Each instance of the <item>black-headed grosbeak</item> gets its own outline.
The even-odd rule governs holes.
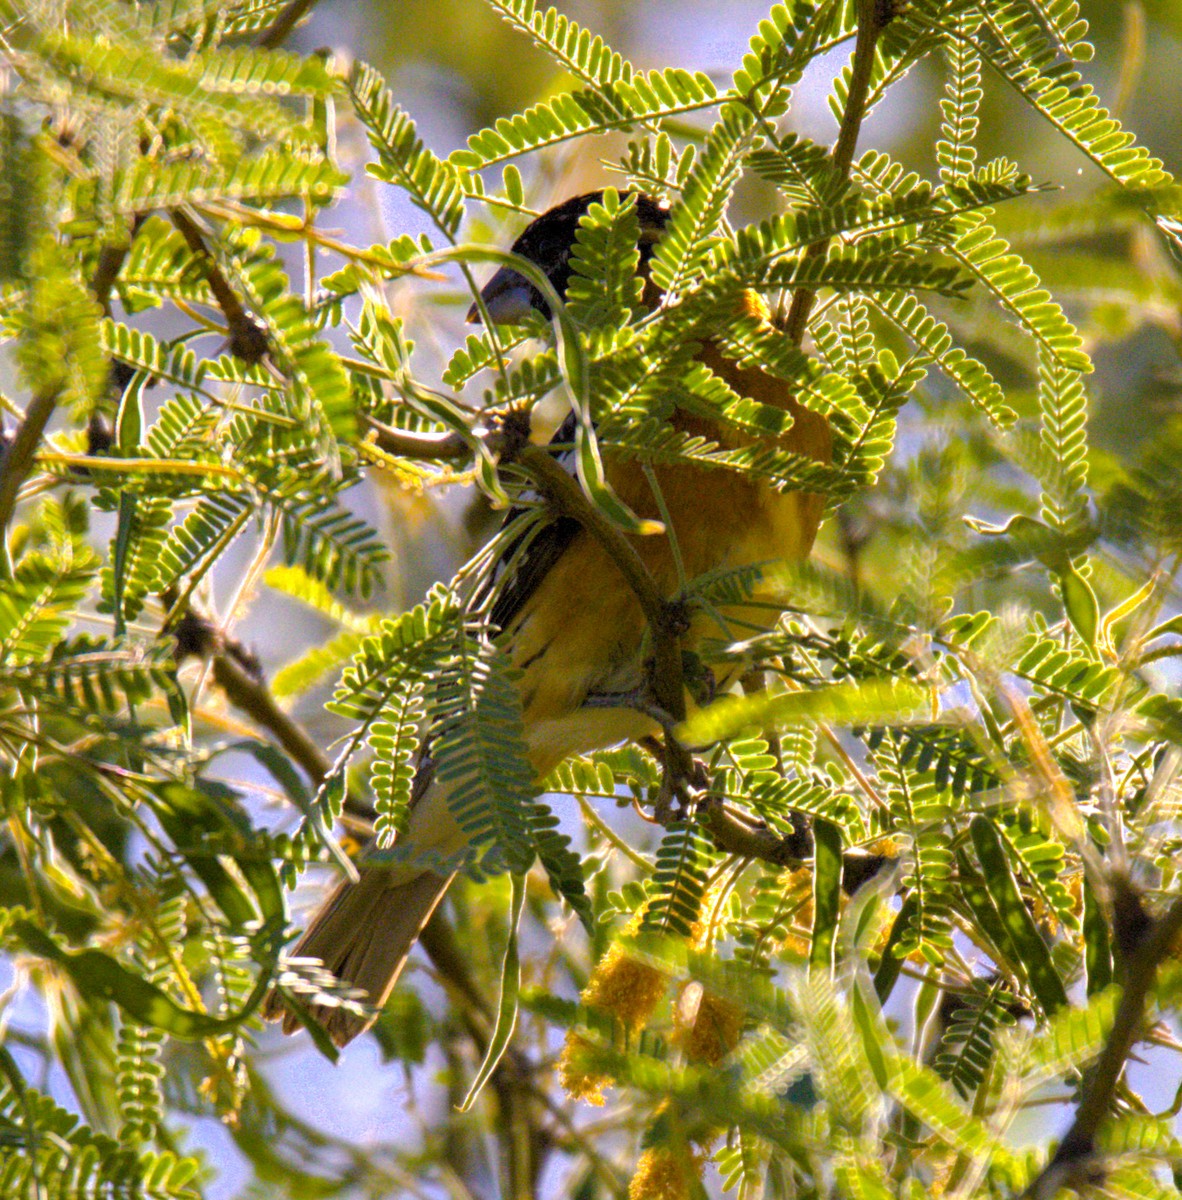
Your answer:
[[[638,693],[644,684],[646,623],[637,598],[602,545],[570,517],[558,517],[516,557],[510,578],[503,580],[490,615],[518,671],[529,759],[539,780],[566,758],[656,732],[655,719],[619,698]],[[680,581],[718,570],[807,557],[824,508],[821,496],[798,491],[778,491],[742,474],[686,464],[642,466],[634,457],[615,460],[605,453],[607,480],[621,500],[639,516],[667,522],[665,534],[634,538],[638,554],[665,596],[676,596]],[[401,862],[361,865],[361,881],[340,883],[314,916],[292,954],[320,959],[336,977],[362,990],[377,1009],[385,1002],[414,943],[452,879],[415,865],[416,857],[440,861],[461,852],[466,843],[441,788],[432,784],[428,763],[417,776]],[[778,439],[780,447],[826,463],[831,456],[827,420],[795,402],[788,384],[757,369],[739,367],[707,341],[697,357],[737,393],[790,413],[793,423]],[[531,222],[511,248],[543,270],[559,296],[565,295],[578,222],[602,191],[572,198]],[[498,270],[481,292],[485,308],[494,323],[520,323],[530,310],[552,315],[543,295],[523,276],[507,267]],[[667,209],[649,196],[636,195],[642,275],[666,223]],[[677,429],[733,448],[744,439],[702,416],[677,409],[670,420]],[[369,1022],[341,1008],[317,1012],[334,1041],[343,1045],[365,1029]],[[715,618],[695,616],[684,642],[692,646]],[[747,292],[739,303],[767,319],[759,297]],[[284,1016],[281,999],[273,993],[265,1010],[269,1017]],[[574,433],[573,417],[554,438],[568,444]],[[650,281],[644,299],[652,307],[661,299]],[[285,1016],[286,1032],[298,1024],[290,1013]]]

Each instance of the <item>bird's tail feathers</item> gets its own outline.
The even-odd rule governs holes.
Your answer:
[[[454,876],[443,876],[427,871],[408,877],[385,866],[362,866],[359,882],[342,881],[317,912],[289,955],[319,959],[337,979],[364,992],[364,1002],[379,1011],[390,995],[411,950]],[[312,1005],[312,1011],[337,1045],[343,1046],[374,1023],[376,1012],[368,1017],[338,1006]],[[282,1019],[285,1034],[299,1026],[298,1018],[286,1008],[279,994],[273,991],[264,1004],[263,1015],[270,1020]]]

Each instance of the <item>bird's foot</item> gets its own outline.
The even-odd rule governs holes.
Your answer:
[[[629,691],[617,692],[591,693],[584,699],[582,707],[589,708],[627,708],[641,713],[649,717],[660,726],[667,737],[671,735],[671,731],[680,723],[673,715],[652,700],[650,688],[640,687]]]

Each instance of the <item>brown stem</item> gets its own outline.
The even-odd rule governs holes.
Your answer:
[[[308,733],[279,706],[264,680],[251,673],[230,653],[223,649],[212,656],[211,663],[213,679],[232,705],[272,734],[285,751],[305,772],[314,785],[319,786],[331,770],[331,762]]]
[[[257,48],[272,49],[280,45],[315,4],[317,0],[292,0],[278,17],[274,23],[256,36],[254,44]]]
[[[110,294],[129,249],[129,245],[105,245],[100,252],[95,272],[90,284],[90,289],[106,315],[111,316]]]
[[[56,406],[60,393],[60,387],[56,385],[46,390],[35,394],[27,407],[22,421],[0,462],[0,578],[11,578],[12,566],[7,543],[7,528],[13,516],[20,487],[32,469],[37,448]]]
[[[1095,1138],[1101,1123],[1109,1115],[1116,1089],[1133,1046],[1141,1035],[1149,997],[1159,966],[1171,952],[1175,941],[1182,932],[1182,898],[1176,898],[1164,914],[1150,923],[1127,959],[1126,975],[1110,1035],[1090,1075],[1073,1122],[1048,1165],[1029,1188],[1028,1194],[1036,1200],[1049,1196],[1080,1167],[1085,1168],[1094,1150]],[[1140,905],[1128,881],[1119,876],[1114,882],[1114,902],[1119,906],[1123,897]]]
[[[234,356],[248,363],[258,363],[268,351],[267,333],[246,310],[207,247],[199,227],[182,209],[170,211],[171,219],[192,252],[201,263],[206,280],[227,323],[229,334],[229,349]]]
[[[396,429],[362,412],[359,416],[363,424],[375,435],[374,444],[382,451],[393,456],[412,458],[430,461],[449,461],[464,458],[471,454],[471,444],[456,433],[427,433]],[[496,453],[496,443],[486,438],[491,452]]]
[[[859,0],[859,20],[849,90],[838,136],[830,155],[836,175],[843,181],[848,180],[866,107],[878,39],[891,17],[891,5],[880,0]],[[785,323],[785,332],[799,346],[803,340],[809,315],[817,293],[811,288],[799,287],[794,294]],[[811,244],[805,252],[803,262],[807,264],[824,257],[832,240],[828,238]]]
[[[620,571],[636,596],[655,637],[664,631],[669,622],[668,605],[636,549],[623,533],[588,499],[575,479],[557,463],[547,450],[531,444],[521,448],[512,460],[531,478],[553,509],[560,515],[575,519],[598,541]]]
[[[779,867],[798,866],[807,853],[795,837],[783,838],[767,827],[753,827],[740,820],[727,810],[719,800],[708,796],[698,809],[705,816],[707,826],[716,845],[726,853],[749,859],[757,859]]]
[[[652,694],[657,706],[676,724],[686,719],[681,640],[686,624],[679,605],[666,600],[631,541],[589,500],[575,480],[542,448],[528,444],[518,451],[513,460],[529,475],[556,512],[575,519],[602,545],[635,594],[650,629],[653,647]],[[664,753],[667,791],[671,793],[693,770],[692,756],[667,733]]]

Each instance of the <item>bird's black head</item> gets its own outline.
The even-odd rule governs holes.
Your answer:
[[[535,264],[544,272],[559,296],[564,297],[571,272],[570,257],[580,219],[594,203],[602,201],[603,191],[596,191],[573,197],[536,218],[513,243],[512,250]],[[493,322],[510,324],[521,322],[531,310],[540,312],[548,320],[552,315],[550,306],[540,292],[523,276],[509,267],[501,267],[482,290],[481,296]],[[636,204],[641,233],[639,246],[642,270],[646,265],[668,219],[668,205],[644,194],[636,193]],[[468,314],[468,321],[481,320],[477,306],[473,305]]]

